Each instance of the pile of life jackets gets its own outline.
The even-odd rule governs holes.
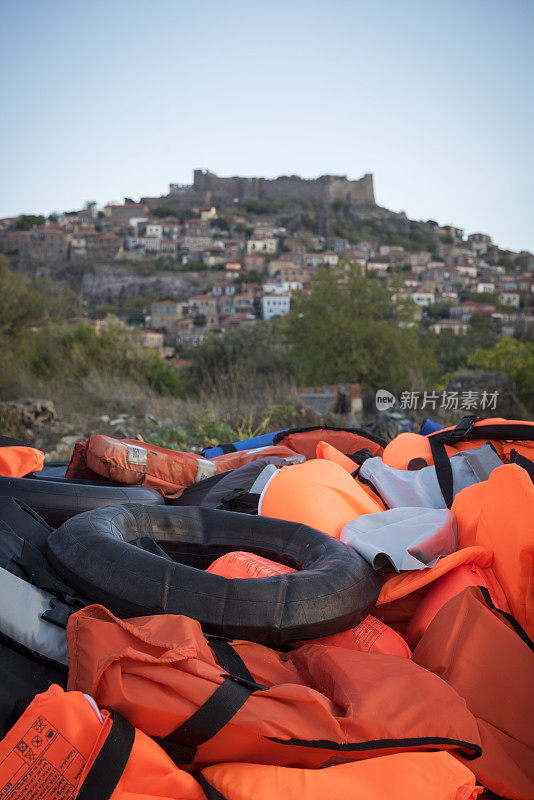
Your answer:
[[[149,800],[270,800],[277,795],[292,800],[322,800],[327,792],[343,800],[363,797],[369,800],[534,800],[534,422],[465,417],[455,426],[425,434],[403,433],[387,443],[359,429],[323,428],[294,429],[213,448],[200,455],[97,435],[77,445],[63,476],[49,479],[59,497],[71,487],[142,487],[153,491],[122,504],[104,505],[78,514],[75,507],[57,531],[27,502],[43,468],[43,454],[19,442],[0,437],[0,484],[13,491],[0,498],[0,796],[6,800]],[[226,612],[231,604],[233,624],[248,638],[233,638]],[[96,536],[100,547],[98,560],[90,554]],[[147,574],[134,573],[135,564],[148,565]],[[112,588],[125,586],[122,599]]]

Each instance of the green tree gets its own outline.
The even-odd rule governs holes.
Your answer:
[[[409,384],[416,374],[430,375],[435,368],[434,357],[421,341],[415,327],[405,327],[410,321],[413,312],[410,307],[392,302],[390,291],[378,282],[365,278],[357,267],[351,267],[346,273],[342,267],[338,270],[321,270],[312,283],[313,291],[309,296],[299,295],[283,326],[290,348],[290,355],[300,380],[307,384],[335,383],[339,381],[364,382],[373,387],[388,386],[394,388]]]
[[[442,319],[450,317],[450,304],[446,303],[435,303],[428,306],[425,310],[425,316],[430,320]]]
[[[47,314],[47,303],[44,294],[38,291],[32,283],[8,268],[5,258],[0,255],[0,334],[14,335],[31,325],[39,324]]]
[[[193,386],[196,390],[217,388],[229,381],[236,381],[244,386],[248,385],[252,387],[257,377],[263,377],[271,381],[279,381],[290,376],[290,367],[286,349],[276,331],[276,327],[263,322],[259,322],[254,325],[235,332],[227,332],[222,337],[208,336],[202,344],[191,349],[189,355],[191,362],[189,370]]]
[[[425,332],[425,342],[433,349],[437,365],[437,377],[444,379],[449,375],[461,369],[466,369],[469,357],[474,353],[477,348],[492,346],[498,341],[498,335],[491,327],[486,318],[473,316],[468,325],[469,331],[464,334],[455,334],[451,331],[444,331],[439,334]]]
[[[503,336],[492,349],[477,349],[468,360],[469,367],[495,372],[501,372],[510,376],[516,383],[520,397],[527,406],[532,407],[534,402],[534,341],[520,341],[510,336]]]
[[[159,206],[151,209],[151,213],[153,216],[162,218],[167,217],[171,217],[176,216],[177,212],[176,208],[170,205],[162,205],[164,206]]]
[[[46,218],[42,215],[25,214],[20,216],[17,221],[16,225],[16,229],[20,230],[27,231],[31,230],[35,225],[40,225],[46,223]]]

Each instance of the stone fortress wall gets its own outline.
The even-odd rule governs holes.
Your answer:
[[[189,186],[170,184],[169,195],[159,198],[142,198],[142,202],[154,205],[165,202],[179,206],[189,203],[207,204],[213,202],[231,203],[235,200],[250,200],[312,202],[327,205],[337,200],[347,201],[353,205],[375,206],[375,201],[372,174],[365,174],[360,180],[348,180],[346,176],[324,175],[316,179],[303,179],[297,176],[282,176],[275,179],[234,177],[222,178],[207,170],[195,170],[193,184]]]

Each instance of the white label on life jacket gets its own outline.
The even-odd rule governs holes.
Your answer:
[[[195,478],[195,483],[215,475],[217,471],[217,465],[213,462],[206,459],[201,458],[197,458],[198,463],[198,467],[197,472]]]
[[[131,465],[142,466],[146,466],[147,462],[147,452],[144,448],[137,446],[129,444],[124,445],[127,449],[127,463]]]

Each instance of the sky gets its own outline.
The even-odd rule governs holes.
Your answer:
[[[83,0],[0,0],[2,39],[0,53],[0,216],[76,209],[89,199],[104,203],[167,193],[169,182],[191,183],[193,168],[209,169],[220,175],[257,176],[343,174],[353,179],[372,171],[378,204],[418,219],[430,219],[489,234],[503,248],[534,250],[533,69],[534,0],[271,0],[261,3],[254,0]]]

